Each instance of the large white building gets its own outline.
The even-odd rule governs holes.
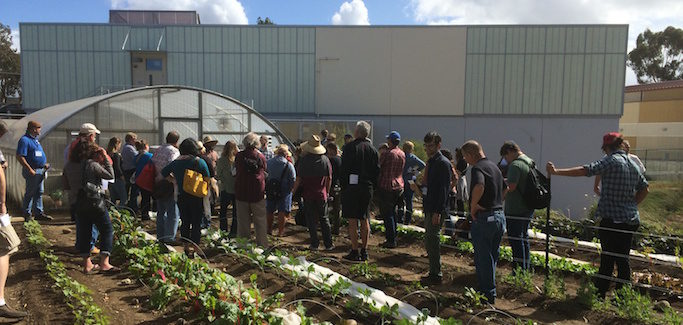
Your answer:
[[[427,131],[436,130],[443,136],[445,148],[452,149],[468,139],[477,139],[491,158],[497,160],[500,147],[504,140],[513,139],[542,166],[550,159],[560,166],[576,165],[599,159],[601,136],[607,131],[618,130],[622,111],[628,25],[529,25],[459,26],[371,26],[367,27],[291,26],[174,25],[170,19],[149,19],[144,25],[118,20],[116,24],[20,23],[24,107],[37,109],[108,92],[149,85],[182,85],[215,91],[243,102],[274,122],[292,141],[324,127],[338,133],[348,132],[358,118],[371,121],[374,127],[374,142],[381,142],[390,130],[398,130],[405,139],[421,140]],[[594,203],[584,195],[592,192],[592,180],[563,178],[553,182],[554,207],[574,217],[583,215],[584,208]],[[189,121],[183,126],[198,135],[207,132]],[[164,133],[164,127],[156,127],[149,132]],[[231,136],[226,128],[223,135],[221,142]],[[135,108],[130,108],[127,114],[136,115]],[[182,105],[197,106],[191,100]],[[154,115],[143,118],[160,119]]]

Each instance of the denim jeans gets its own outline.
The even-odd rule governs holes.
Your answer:
[[[315,248],[319,247],[318,230],[318,223],[320,223],[324,244],[326,248],[332,247],[331,228],[327,212],[327,202],[323,200],[312,200],[304,199],[305,214],[311,240],[310,246]]]
[[[75,247],[78,249],[80,246],[81,237],[80,236],[80,230],[81,224],[78,217],[76,215],[76,211],[75,213],[76,208],[75,204],[72,204],[70,208],[71,219],[75,221],[76,229],[76,240]],[[92,232],[90,245],[90,249],[92,249],[95,245],[99,236],[99,232],[96,225],[92,227]]]
[[[391,191],[383,189],[378,189],[378,195],[380,214],[384,222],[386,242],[396,244],[397,221],[396,208],[399,206],[400,202],[403,198],[403,190],[400,189]]]
[[[403,193],[403,197],[405,205],[405,210],[404,215],[399,215],[399,218],[403,217],[401,221],[404,225],[410,224],[412,218],[413,212],[413,201],[414,191],[410,188],[409,184],[407,187],[406,185]]]
[[[230,203],[232,206],[232,223],[229,230],[229,235],[234,236],[237,232],[237,211],[235,197],[234,193],[229,193],[225,191],[221,191],[220,196],[220,209],[219,216],[220,230],[228,232],[227,208]]]
[[[80,237],[78,244],[78,251],[83,256],[89,256],[91,247],[93,228],[94,224],[100,232],[100,240],[101,244],[100,249],[101,250],[100,254],[107,255],[111,253],[113,241],[113,230],[108,210],[103,215],[83,216],[76,215],[77,225],[79,225],[77,231],[77,237]]]
[[[434,277],[442,277],[440,257],[440,231],[447,215],[445,212],[441,214],[439,224],[435,226],[432,222],[432,214],[425,214],[424,226],[425,228],[425,236],[424,240],[429,262],[429,276]]]
[[[479,291],[487,297],[491,302],[496,296],[495,273],[496,266],[499,258],[500,245],[506,224],[504,214],[502,210],[496,210],[494,211],[482,211],[476,214],[476,219],[472,223],[471,233],[472,241],[474,248],[474,259],[479,288]]]
[[[32,211],[34,216],[40,216],[44,214],[43,203],[42,196],[44,192],[44,180],[45,168],[35,168],[36,175],[32,175],[24,168],[22,171],[22,175],[26,183],[25,193],[22,204],[22,211],[25,217],[31,216]]]
[[[528,235],[528,229],[531,219],[534,216],[532,211],[528,216],[506,216],[507,237],[511,247],[513,258],[513,270],[518,267],[524,270],[528,270],[530,266],[530,247]]]
[[[190,240],[198,245],[201,237],[201,223],[204,213],[203,199],[201,198],[192,196],[181,192],[178,196],[177,204],[182,222],[180,229],[181,235],[184,240]]]
[[[167,198],[159,199],[155,200],[157,207],[156,228],[157,240],[164,242],[170,242],[176,239],[179,217],[179,210],[173,195]]]

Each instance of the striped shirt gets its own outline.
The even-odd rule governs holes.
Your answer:
[[[616,223],[622,223],[635,224],[639,223],[639,214],[635,197],[637,192],[648,187],[648,183],[638,167],[629,159],[624,151],[619,150],[603,157],[602,159],[583,166],[587,172],[587,176],[601,175],[602,188],[596,212],[596,216],[609,219]]]

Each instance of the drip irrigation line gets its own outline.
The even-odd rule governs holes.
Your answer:
[[[407,294],[399,300],[404,301],[406,298],[416,294],[425,294],[430,297],[434,299],[435,305],[435,317],[438,316],[439,306],[439,302],[437,297],[434,293],[427,290],[417,290]]]
[[[343,321],[343,318],[333,309],[327,305],[317,301],[311,299],[301,298],[303,299],[299,299],[291,301],[283,305],[282,308],[285,308],[295,303],[304,302],[315,304],[321,306],[326,309],[333,313],[336,317],[340,319],[340,321]]]
[[[483,314],[488,313],[495,313],[500,314],[509,318],[513,320],[513,323],[516,323],[517,319],[511,315],[503,311],[493,308],[489,308],[491,309],[486,309],[477,313],[478,314],[473,315],[467,323],[467,325],[468,325],[477,317],[478,317]]]

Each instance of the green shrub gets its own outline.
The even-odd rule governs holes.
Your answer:
[[[564,279],[560,276],[557,275],[552,272],[551,271],[545,279],[543,289],[544,295],[552,299],[559,299],[561,300],[566,298],[566,291]]]
[[[528,270],[524,270],[519,267],[517,267],[514,271],[507,275],[503,277],[503,281],[511,285],[515,288],[524,291],[533,292],[534,286],[532,279],[532,272]]]
[[[650,295],[642,295],[631,287],[630,285],[624,285],[615,292],[614,304],[616,307],[616,311],[618,316],[634,321],[645,323],[651,322],[652,318],[653,304],[649,296]]]

